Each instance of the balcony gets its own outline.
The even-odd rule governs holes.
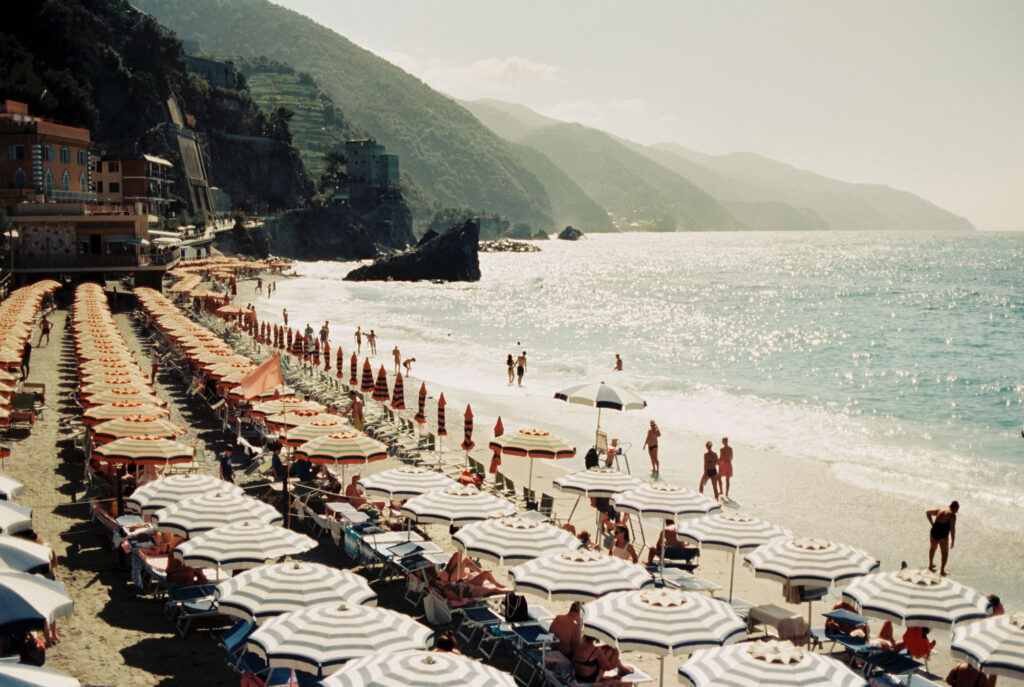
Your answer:
[[[56,189],[52,189],[45,194],[47,200],[53,202],[77,202],[96,203],[96,193],[91,191],[87,192],[69,191],[60,190]]]
[[[174,248],[166,250],[136,255],[127,253],[117,254],[88,254],[25,256],[15,252],[14,270],[27,269],[124,269],[154,267],[171,264],[180,258],[180,249]]]

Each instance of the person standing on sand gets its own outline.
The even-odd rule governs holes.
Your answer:
[[[354,335],[355,343],[357,347],[357,356],[361,355],[361,351],[362,335],[361,329],[358,325]]]
[[[658,444],[660,436],[660,431],[655,421],[650,419],[648,431],[642,448],[647,449],[650,457],[652,468],[652,475],[657,476],[660,472],[660,465],[658,457]]]
[[[712,449],[712,442],[707,440],[706,445],[707,450],[703,457],[703,473],[699,487],[699,492],[703,493],[704,487],[707,481],[711,480],[714,493],[714,497],[716,500],[720,497],[718,474],[719,457]]]
[[[615,354],[615,358],[614,371],[623,371],[623,362],[619,354]]]
[[[417,360],[413,356],[403,361],[402,365],[405,369],[407,378],[411,373],[411,364]]]
[[[284,326],[287,327],[288,323],[288,312],[286,308],[283,308],[282,313]]]
[[[21,360],[21,371],[23,380],[28,378],[30,371],[30,362],[32,347],[30,341],[26,341],[24,347]]]
[[[929,562],[929,570],[935,571],[934,558],[936,548],[940,549],[941,559],[940,574],[946,576],[946,567],[950,550],[955,546],[957,514],[959,510],[959,501],[953,500],[947,508],[933,509],[926,511],[926,516],[931,526],[930,533]]]
[[[396,374],[399,373],[401,364],[401,354],[398,346],[396,345],[393,350],[394,370]]]
[[[232,484],[234,482],[233,473],[233,466],[231,462],[231,458],[233,449],[233,444],[228,444],[218,459],[220,466],[220,475],[221,479]]]
[[[45,338],[48,345],[51,328],[51,323],[46,314],[44,314],[40,322],[40,334],[35,347],[40,347],[44,338]]]
[[[376,346],[377,336],[372,328],[366,336],[367,341],[370,347],[371,355],[375,357],[377,354]]]
[[[719,479],[724,478],[725,481],[724,488],[720,487],[720,492],[724,494],[728,500],[729,496],[731,483],[731,478],[733,474],[733,467],[732,463],[733,457],[733,449],[728,443],[728,437],[722,437],[722,446],[720,450],[719,463]]]
[[[263,281],[261,278],[257,278],[257,283],[255,291],[257,293],[262,293],[263,289]]]
[[[514,382],[515,378],[515,362],[511,353],[509,353],[507,357],[507,368],[509,384],[510,385]]]
[[[524,350],[516,361],[516,371],[518,379],[518,386],[522,387],[522,380],[527,368],[527,362],[526,351]]]

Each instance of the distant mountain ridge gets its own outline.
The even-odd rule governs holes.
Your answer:
[[[700,153],[676,144],[642,145],[590,129],[595,140],[602,136],[601,151],[592,148],[591,153],[610,156],[603,163],[593,158],[584,169],[563,159],[570,168],[562,167],[596,202],[615,214],[612,206],[618,201],[606,197],[601,189],[591,187],[575,174],[593,177],[594,169],[625,158],[624,149],[647,158],[706,193],[740,226],[760,230],[798,229],[803,230],[944,230],[971,231],[975,229],[969,221],[911,193],[876,184],[856,184],[836,180],[752,153],[738,153],[716,156]],[[559,163],[554,152],[570,141],[579,145],[579,131],[562,128],[566,125],[514,103],[487,99],[463,103],[479,119],[499,135],[540,150]],[[639,194],[647,193],[652,210],[664,204],[642,186],[632,186]]]

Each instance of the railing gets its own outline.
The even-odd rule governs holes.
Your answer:
[[[156,266],[170,264],[180,258],[180,251],[176,248],[156,253],[135,255],[131,254],[79,254],[59,256],[50,255],[44,256],[25,256],[16,254],[14,263],[15,269],[48,268],[121,268]]]
[[[46,196],[47,200],[58,202],[87,202],[92,203],[96,201],[96,192],[68,191],[53,189],[46,192]]]

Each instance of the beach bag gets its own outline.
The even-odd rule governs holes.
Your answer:
[[[589,470],[598,467],[599,463],[599,455],[596,447],[592,447],[585,455],[585,468]]]
[[[451,611],[444,599],[440,598],[434,589],[423,598],[424,612],[424,617],[431,626],[450,625],[452,621]]]
[[[510,592],[505,597],[502,603],[502,612],[508,622],[524,622],[530,620],[527,600],[521,595]]]

